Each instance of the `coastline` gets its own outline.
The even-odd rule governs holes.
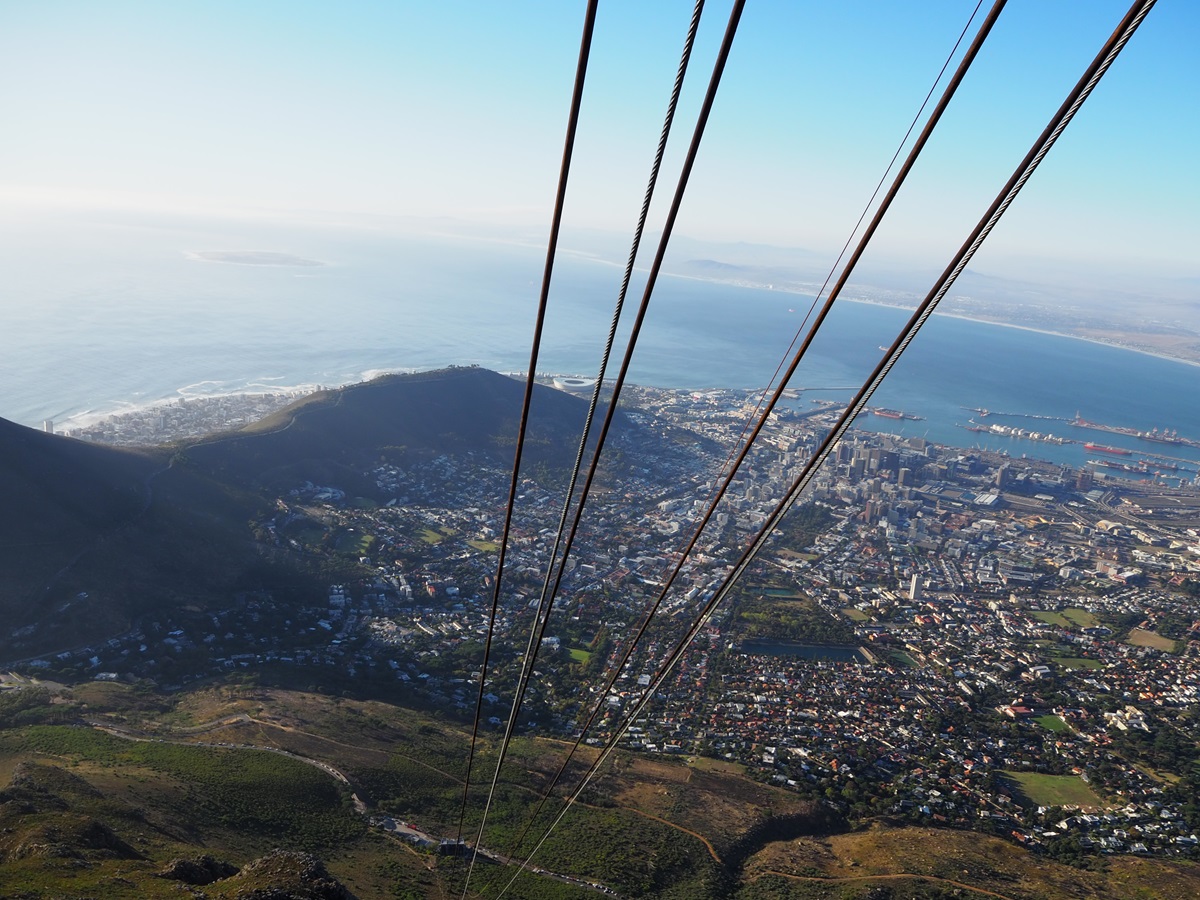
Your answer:
[[[265,396],[288,396],[296,399],[320,389],[320,385],[306,383],[292,386],[278,386],[254,383],[227,390],[184,393],[197,385],[189,385],[176,389],[174,395],[142,402],[120,401],[110,409],[90,408],[53,421],[54,433],[71,436],[117,420],[144,416],[156,411],[163,411],[190,403],[227,400],[240,401],[246,398]]]
[[[47,408],[36,402],[41,394],[30,387],[17,401],[25,410],[5,415],[36,429],[53,413],[54,429],[60,433],[86,429],[114,417],[135,415],[144,410],[165,410],[182,401],[272,393],[310,392],[322,386],[339,387],[370,379],[382,373],[422,371],[446,365],[478,362],[501,371],[515,369],[514,360],[453,357],[463,352],[461,347],[446,347],[435,364],[415,366],[386,366],[387,358],[344,354],[339,362],[331,364],[322,361],[316,372],[304,371],[306,361],[267,363],[274,368],[267,376],[223,378],[220,371],[212,372],[213,377],[178,387],[167,382],[156,385],[137,384],[137,379],[126,379],[122,384],[139,389],[124,394],[131,399],[118,399],[124,390],[88,382],[76,383],[75,388],[90,387],[92,396],[85,396],[73,409],[65,403]],[[1167,362],[1183,363],[1194,368],[1181,371],[1172,379],[1190,385],[1198,360],[1053,329],[964,315],[959,312],[941,311],[937,314],[982,326],[999,326],[1133,353]],[[812,298],[800,287],[777,287],[666,272],[667,277],[696,281],[720,287],[737,288],[787,295],[770,300],[772,305],[788,304],[791,297]],[[667,388],[683,387],[670,363],[653,374],[643,373],[641,384]],[[911,312],[911,307],[868,297],[844,298],[846,302]],[[561,355],[543,367],[547,371],[579,371],[576,360]],[[616,268],[613,262],[592,257],[586,263]],[[417,353],[410,362],[431,360],[431,354]],[[299,364],[289,375],[278,374],[294,367]],[[65,399],[71,392],[59,390]]]
[[[1099,346],[1128,351],[1163,360],[1182,363],[1194,367],[1200,367],[1200,358],[1189,358],[1066,332],[952,312],[939,310],[935,310],[933,314],[975,323],[1015,329],[1051,336],[1082,341]],[[663,272],[669,277],[778,294],[786,294],[811,298],[810,294],[798,288],[769,286],[760,282],[723,279],[673,272]],[[838,302],[847,302],[911,312],[916,307],[859,297],[844,297]]]
[[[1180,363],[1195,367],[1200,367],[1200,359],[1191,359],[1122,344],[1065,332],[1052,330],[947,312],[936,311],[932,314],[980,324],[1014,329],[1056,337],[1081,341],[1095,345],[1139,354],[1167,361]],[[867,305],[910,311],[907,307],[859,298],[847,301]]]

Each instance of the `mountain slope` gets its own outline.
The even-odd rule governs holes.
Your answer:
[[[0,615],[6,627],[0,631],[0,659],[28,656],[108,637],[130,627],[139,615],[152,609],[192,602],[203,604],[219,593],[227,595],[257,560],[246,524],[261,507],[261,500],[246,492],[230,489],[197,472],[171,472],[168,452],[121,450],[42,433],[0,419],[0,496],[4,496],[6,514],[0,520]]]
[[[475,460],[505,467],[511,465],[524,387],[520,381],[478,368],[455,368],[418,375],[393,376],[311,396],[255,426],[188,445],[137,451],[115,449],[48,434],[0,420],[0,492],[7,512],[0,526],[0,660],[26,657],[104,639],[135,627],[142,616],[187,606],[203,609],[227,605],[239,590],[280,589],[303,593],[318,588],[311,562],[277,547],[267,552],[255,543],[251,524],[262,518],[277,495],[306,482],[335,485],[357,496],[370,496],[376,488],[366,472],[380,461],[472,453]],[[524,459],[545,478],[566,470],[574,455],[587,404],[580,398],[539,386],[531,415]]]
[[[14,638],[17,646],[33,646],[21,640],[32,619],[63,612],[64,594],[53,590],[55,584],[87,554],[142,518],[149,499],[149,482],[153,473],[165,465],[165,457],[156,454],[103,447],[37,431],[0,419],[0,490],[6,514],[0,517],[0,618],[9,626],[0,632],[0,649]]]
[[[509,466],[513,457],[524,388],[521,381],[477,367],[458,367],[426,373],[388,376],[337,390],[318,393],[240,432],[219,436],[186,449],[187,462],[212,476],[257,489],[292,488],[298,480],[345,480],[367,492],[370,488],[361,477],[362,468],[383,456],[476,453],[488,462]],[[529,463],[565,467],[573,459],[586,411],[584,399],[540,386],[535,390],[524,454]]]

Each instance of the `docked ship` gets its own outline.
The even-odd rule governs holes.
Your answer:
[[[925,418],[920,416],[906,413],[902,411],[885,408],[871,408],[870,412],[874,415],[890,419],[919,421]]]
[[[1088,465],[1114,469],[1132,474],[1157,474],[1144,462],[1129,464],[1108,460],[1087,460]]]
[[[1177,430],[1170,430],[1164,429],[1159,431],[1156,427],[1149,432],[1145,432],[1138,435],[1138,437],[1144,440],[1169,444],[1184,444],[1187,442],[1178,436]]]
[[[1107,425],[1090,421],[1083,418],[1077,411],[1075,419],[1070,423],[1078,427],[1086,428],[1124,435],[1147,441],[1174,445],[1193,446],[1200,446],[1200,442],[1180,437],[1177,430],[1165,428],[1161,429],[1153,428],[1149,431],[1144,431],[1131,427]]]
[[[1084,449],[1091,451],[1095,451],[1124,456],[1128,456],[1132,455],[1132,451],[1127,449],[1105,445],[1092,443],[1084,443]]]
[[[1075,441],[1052,434],[1028,430],[996,423],[985,425],[979,425],[973,418],[967,426],[958,426],[977,433],[985,433],[1008,437],[1055,444],[1060,445],[1076,443]]]

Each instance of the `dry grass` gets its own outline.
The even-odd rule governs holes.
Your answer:
[[[685,764],[642,757],[630,757],[622,770],[623,776],[630,779],[645,780],[655,782],[686,783],[691,779],[691,771]]]
[[[734,761],[707,757],[693,757],[688,759],[688,764],[699,771],[731,775],[743,775],[746,771],[746,765]]]
[[[1140,629],[1132,629],[1126,642],[1132,646],[1147,647],[1167,652],[1174,652],[1177,647],[1177,642],[1156,632]]]
[[[1102,873],[1070,868],[1031,854],[1013,842],[960,831],[876,824],[854,833],[771,843],[748,860],[744,874],[747,880],[783,872],[798,896],[861,896],[890,884],[918,896],[922,889],[960,891],[963,897],[988,896],[1021,900],[1102,896],[1114,900],[1200,896],[1200,865],[1110,856]],[[205,688],[170,698],[141,698],[122,686],[82,686],[88,705],[100,714],[109,709],[128,720],[153,719],[155,705],[178,737],[191,740],[279,747],[349,769],[381,767],[392,754],[433,744],[448,754],[466,737],[455,727],[385,704],[242,686]],[[726,854],[746,832],[769,816],[805,813],[807,804],[791,793],[747,779],[741,766],[721,760],[619,755],[597,786],[621,806],[704,838],[718,856]],[[169,775],[133,766],[112,767],[84,761],[73,768],[109,797],[148,811],[141,837],[129,835],[139,849],[155,860],[178,853],[198,839],[177,811],[187,806],[186,786]],[[361,897],[386,896],[398,884],[417,885],[431,897],[443,888],[422,858],[383,837],[375,836],[331,850],[328,868]],[[513,745],[512,760],[535,785],[557,769],[567,746],[562,741],[521,739]],[[238,863],[246,861],[233,836],[217,832],[204,835],[208,850]],[[0,785],[6,781],[15,760],[0,757]],[[584,767],[596,755],[593,748],[582,748],[576,766]],[[432,756],[417,764],[442,763]]]
[[[973,833],[913,827],[899,828],[875,825],[863,831],[826,838],[811,838],[772,844],[754,857],[746,868],[747,879],[771,872],[849,882],[866,882],[910,875],[936,882],[951,882],[1004,898],[1059,900],[1100,896],[1116,898],[1195,896],[1200,887],[1200,873],[1193,867],[1175,867],[1162,873],[1163,891],[1137,894],[1139,882],[1134,878],[1080,870],[1032,856],[1022,848],[1002,840]],[[1118,860],[1121,864],[1139,860]]]
[[[719,853],[730,846],[749,829],[771,814],[782,815],[805,812],[809,805],[792,793],[750,780],[722,761],[707,760],[692,767],[680,761],[626,757],[608,777],[615,800],[619,805],[660,818],[678,827],[700,835],[711,843]]]

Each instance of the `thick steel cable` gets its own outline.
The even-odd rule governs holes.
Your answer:
[[[536,662],[552,610],[554,598],[550,591],[555,565],[563,539],[586,449],[632,274],[653,197],[704,5],[704,0],[695,0],[694,6],[656,149],[649,177],[604,348],[597,376],[565,497],[555,540],[549,555],[545,577],[511,710],[500,747],[490,790],[495,791],[526,693],[531,673]]]
[[[471,771],[476,749],[492,643],[499,604],[503,572],[509,540],[523,450],[548,299],[550,285],[565,201],[566,191],[582,99],[583,89],[599,0],[588,0],[578,60],[545,264],[540,293],[506,509],[493,592],[492,602],[480,676],[480,681],[456,840],[461,844],[463,827],[469,794]],[[464,898],[476,855],[473,851],[463,894]]]
[[[558,569],[551,595],[555,596],[560,588],[565,567],[598,466],[598,462],[613,421],[622,388],[625,382],[639,335],[679,212],[686,189],[729,55],[746,0],[734,0],[730,15],[701,106],[659,242],[627,344],[620,368],[591,460],[562,556],[562,563]],[[511,880],[501,892],[502,895],[511,885]]]
[[[714,482],[713,492],[737,452],[743,438],[760,412],[764,401],[782,370],[826,289],[836,273],[857,234],[919,120],[983,4],[984,0],[979,0],[964,26],[890,160],[839,253],[799,325],[788,347],[781,356],[780,360],[767,385],[760,394],[754,410],[750,413]],[[705,503],[711,501],[711,492]]]
[[[522,871],[599,771],[629,727],[644,710],[741,575],[756,558],[783,517],[867,402],[998,222],[1089,95],[1151,9],[1157,0],[1137,0],[1081,77],[962,246],[863,385],[831,431],[827,435],[736,564],[704,606],[695,622],[670,654],[632,710],[606,744],[522,866]]]
[[[947,86],[867,229],[863,233],[850,260],[768,404],[732,465],[714,485],[706,511],[696,526],[690,539],[682,550],[655,600],[648,609],[630,641],[626,642],[622,656],[614,668],[589,717],[546,792],[546,797],[562,776],[600,712],[605,697],[629,661],[720,503],[786,388],[788,382],[873,236],[987,37],[1004,7],[1006,0],[996,0]],[[542,807],[540,803],[534,817]]]
[[[743,439],[762,410],[763,403],[788,359],[826,289],[836,273],[844,257],[907,142],[980,9],[984,0],[978,0],[976,5],[896,149],[833,264],[800,323],[788,347],[784,352],[767,385],[759,395],[754,409],[747,417],[734,443],[713,481],[713,485],[704,501],[706,507],[710,505],[722,482],[730,477],[729,468],[742,446]],[[677,553],[682,555],[686,551],[682,548]]]

